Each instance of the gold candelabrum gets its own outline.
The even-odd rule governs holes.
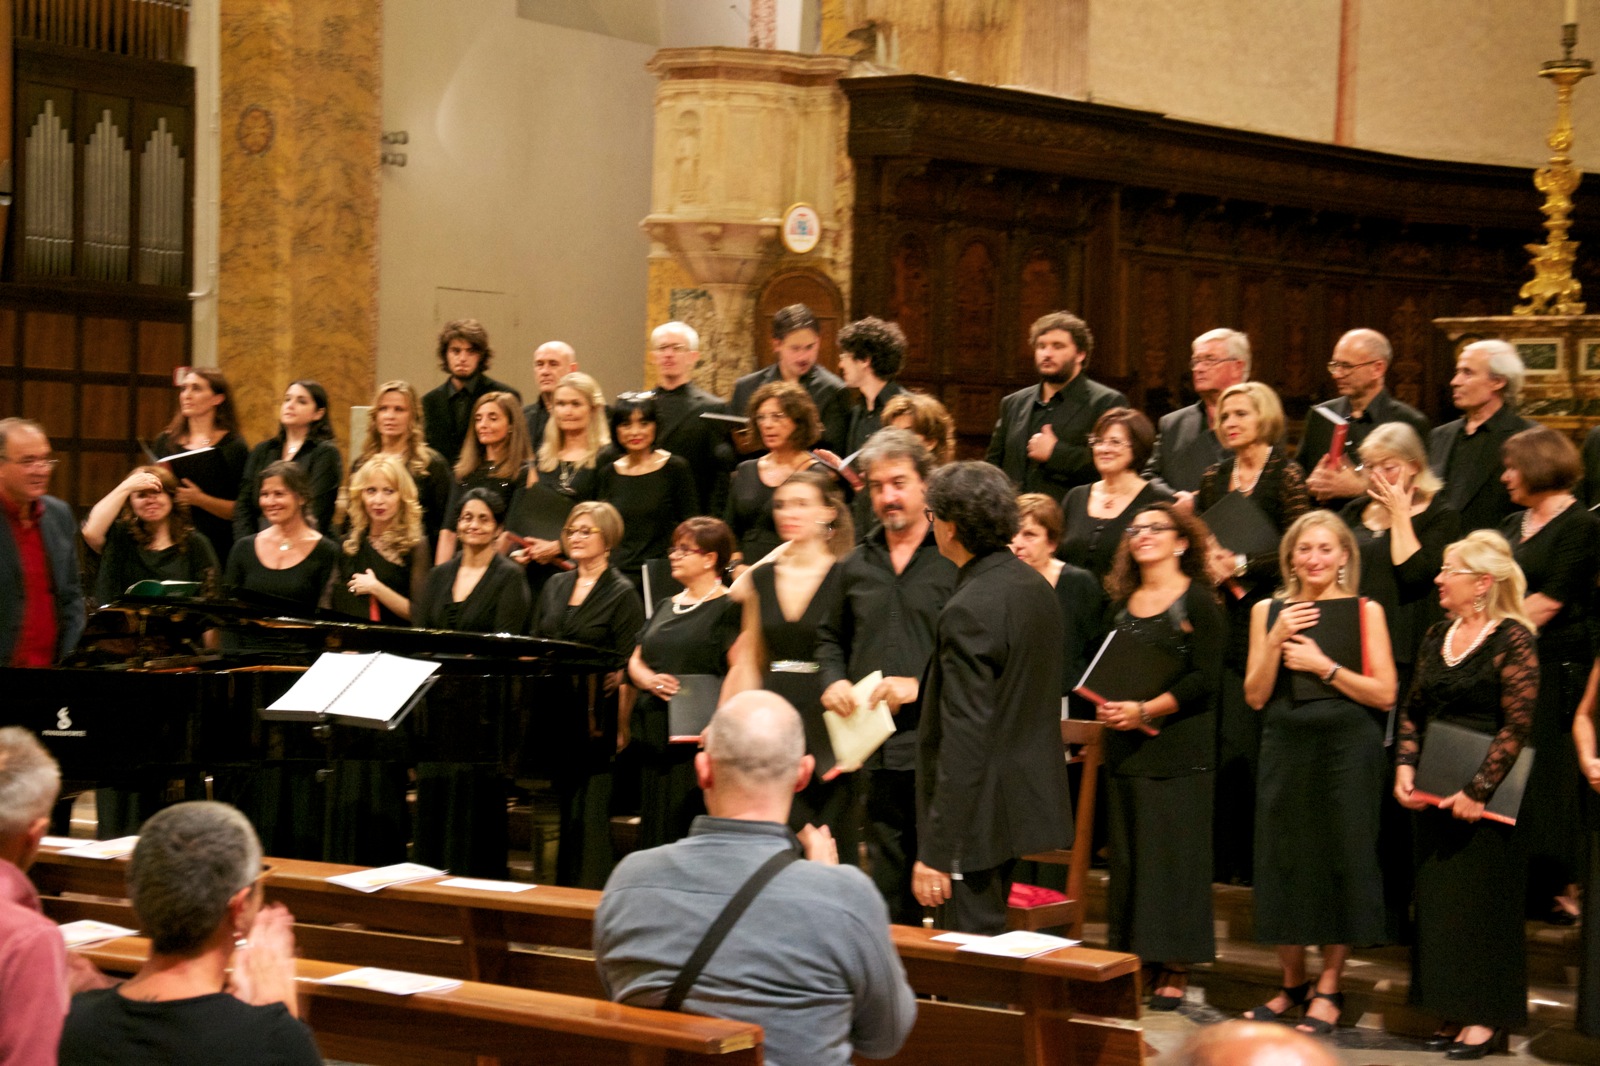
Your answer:
[[[1569,239],[1572,195],[1581,181],[1581,171],[1573,165],[1570,153],[1574,138],[1571,117],[1571,101],[1578,82],[1594,73],[1591,60],[1572,57],[1578,30],[1575,22],[1563,25],[1563,58],[1542,63],[1540,76],[1554,82],[1557,92],[1557,116],[1546,142],[1553,153],[1548,164],[1534,172],[1534,186],[1546,196],[1542,210],[1547,237],[1545,244],[1527,244],[1535,277],[1520,288],[1519,295],[1525,302],[1514,307],[1515,315],[1581,315],[1585,313],[1581,284],[1571,276],[1578,243]]]

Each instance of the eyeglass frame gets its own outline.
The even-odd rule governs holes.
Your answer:
[[[1178,530],[1179,526],[1174,523],[1162,523],[1142,524],[1134,523],[1125,527],[1124,532],[1130,540],[1143,535],[1161,533]]]
[[[1330,375],[1339,376],[1344,376],[1360,368],[1385,361],[1379,358],[1358,363],[1344,363],[1336,361],[1330,361],[1325,365]]]

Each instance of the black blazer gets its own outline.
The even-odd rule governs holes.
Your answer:
[[[1069,846],[1073,838],[1068,781],[1059,732],[1063,625],[1055,591],[1042,576],[1006,550],[972,559],[959,571],[955,590],[939,617],[935,648],[924,687],[916,779],[920,862],[948,874],[986,870],[1028,853]]]
[[[1022,490],[1046,492],[1059,503],[1071,487],[1098,479],[1086,439],[1101,414],[1113,407],[1128,405],[1124,394],[1092,380],[1081,373],[1061,391],[1061,402],[1053,409],[1049,420],[1059,441],[1049,459],[1038,465],[1027,457],[1029,411],[1040,394],[1040,385],[1031,386],[1004,397],[985,458],[988,462],[1001,468]],[[1039,467],[1039,475],[1029,484],[1028,473]]]
[[[582,604],[572,608],[567,605],[579,576],[576,569],[561,572],[550,578],[543,587],[529,631],[531,635],[580,643],[606,650],[626,659],[636,645],[645,622],[641,598],[631,583],[615,568],[608,566]]]
[[[1425,445],[1432,429],[1429,420],[1417,410],[1394,398],[1385,388],[1379,392],[1368,406],[1361,421],[1350,423],[1345,452],[1352,466],[1361,465],[1357,453],[1360,445],[1378,425],[1393,422],[1402,422],[1412,427]],[[1329,451],[1334,424],[1313,410],[1308,410],[1296,461],[1308,477]],[[1348,419],[1351,411],[1349,397],[1341,396],[1317,405]],[[1317,506],[1335,510],[1341,509],[1355,497],[1323,500]]]
[[[463,603],[454,630],[471,632],[523,634],[526,630],[531,598],[522,569],[504,556],[494,555],[485,573]],[[411,624],[418,628],[441,628],[444,610],[451,604],[453,584],[461,565],[461,555],[457,556],[429,571],[421,596],[413,603]]]
[[[317,531],[331,537],[342,473],[342,460],[336,443],[331,439],[303,444],[292,460],[308,478],[311,496],[303,513],[315,519]],[[262,470],[282,456],[283,441],[276,437],[259,443],[250,451],[241,480],[233,518],[234,542],[247,539],[265,528],[266,523],[261,519],[258,499]]]
[[[846,406],[846,387],[842,379],[817,363],[799,381],[810,394],[817,407],[822,423],[822,436],[816,446],[833,450],[842,457],[847,443],[849,418]],[[729,406],[731,413],[741,416],[747,415],[750,398],[761,386],[780,379],[780,368],[774,363],[737,379]]]
[[[656,446],[683,458],[688,462],[694,477],[698,496],[694,514],[720,514],[725,500],[725,483],[734,463],[734,453],[724,424],[710,422],[700,417],[701,413],[728,413],[727,403],[690,382],[675,390],[656,389],[656,400],[658,411]]]
[[[1451,485],[1446,477],[1451,454],[1465,424],[1465,419],[1457,419],[1432,430],[1428,444],[1429,464],[1436,476],[1447,482],[1442,494],[1458,509],[1462,535],[1478,529],[1497,529],[1507,516],[1517,510],[1500,478],[1503,469],[1500,456],[1505,439],[1536,424],[1503,406],[1480,426],[1477,432],[1489,434],[1492,459],[1470,470],[1457,470],[1457,484]]]
[[[458,425],[451,416],[450,401],[453,394],[451,380],[448,376],[445,381],[422,397],[424,429],[427,444],[444,457],[452,467],[459,457],[467,431],[471,429],[470,408],[484,394],[495,391],[509,392],[520,400],[520,392],[511,386],[494,380],[481,373],[470,379],[465,388],[470,397],[466,420]]]
[[[1227,458],[1230,453],[1217,439],[1202,401],[1169,413],[1160,419],[1155,447],[1142,475],[1155,486],[1174,494],[1180,491],[1194,492],[1199,489],[1202,476],[1208,468]]]

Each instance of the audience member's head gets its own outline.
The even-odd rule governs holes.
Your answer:
[[[201,801],[180,803],[159,812],[143,824],[127,873],[130,900],[144,933],[151,939],[153,954],[189,956],[213,946],[216,939],[247,935],[259,901],[249,899],[262,869],[262,852],[256,833],[244,815],[228,804]]]
[[[805,735],[799,714],[789,702],[775,693],[757,690],[740,693],[720,706],[703,732],[703,749],[695,758],[697,779],[705,795],[707,810],[712,816],[785,821],[793,794],[808,783],[815,762],[805,751]]]
[[[1313,1038],[1290,1027],[1272,1023],[1240,1020],[1231,1020],[1199,1029],[1176,1053],[1171,1066],[1337,1066],[1339,1060],[1330,1050]]]
[[[32,863],[40,841],[48,829],[50,812],[59,794],[60,774],[56,761],[30,731],[18,726],[0,727],[0,858],[25,870]]]

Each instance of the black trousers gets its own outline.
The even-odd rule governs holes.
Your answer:
[[[987,935],[997,935],[1006,931],[1007,905],[1017,860],[1011,859],[994,868],[965,872],[960,880],[952,880],[952,893],[950,901],[942,907],[936,921],[946,930]]]
[[[915,789],[915,771],[876,768],[866,771],[866,836],[871,876],[887,905],[891,923],[919,925],[923,909],[911,891],[911,868],[917,852]]]

